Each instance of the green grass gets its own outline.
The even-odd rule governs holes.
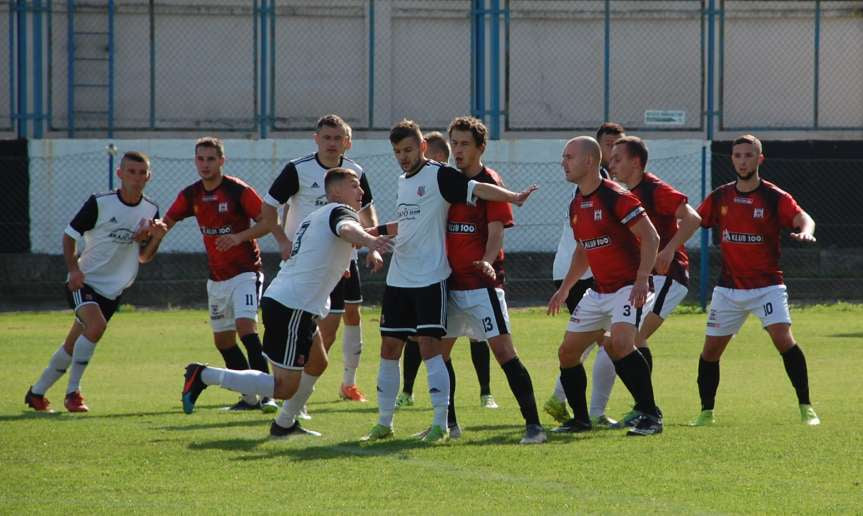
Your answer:
[[[63,338],[72,318],[68,312],[0,314],[0,393],[0,513],[184,512],[229,513],[252,512],[564,513],[579,512],[859,512],[863,506],[861,417],[863,362],[863,307],[845,304],[793,310],[794,332],[808,359],[812,397],[824,424],[815,428],[801,426],[794,394],[779,357],[755,319],[751,318],[724,355],[715,427],[694,429],[684,425],[699,411],[695,371],[706,316],[690,311],[674,315],[653,339],[655,391],[666,418],[665,434],[651,438],[627,438],[618,431],[599,431],[577,436],[552,436],[548,445],[517,446],[523,425],[502,371],[492,363],[492,390],[502,407],[497,410],[480,409],[478,389],[465,340],[453,354],[458,376],[457,408],[465,436],[459,441],[429,448],[409,438],[432,419],[422,369],[416,387],[417,406],[396,412],[396,440],[363,446],[356,441],[376,422],[376,405],[336,401],[342,362],[340,344],[335,346],[329,371],[323,376],[308,405],[314,419],[305,426],[323,432],[323,438],[273,442],[266,439],[271,417],[261,414],[231,414],[217,410],[237,399],[233,393],[212,387],[202,394],[196,414],[182,414],[179,401],[183,367],[192,360],[219,364],[205,311],[124,310],[116,316],[99,346],[82,384],[91,413],[42,415],[23,410],[23,397]],[[540,406],[550,393],[557,370],[556,350],[565,328],[565,318],[547,318],[539,308],[511,312],[517,347],[532,376]],[[365,354],[360,369],[360,386],[373,394],[378,362],[377,311],[364,313]],[[608,412],[617,417],[629,409],[630,397],[618,382]],[[47,395],[61,410],[65,377]]]

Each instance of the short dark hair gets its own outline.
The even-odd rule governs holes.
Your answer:
[[[325,191],[329,192],[331,188],[334,184],[350,178],[354,178],[359,179],[355,171],[351,169],[341,167],[337,167],[328,170],[325,174],[324,183]]]
[[[424,138],[430,149],[433,149],[444,154],[446,160],[448,160],[451,152],[450,146],[447,140],[441,132],[437,131],[425,133]]]
[[[350,127],[339,115],[333,114],[328,114],[323,116],[317,121],[316,128],[316,132],[318,132],[324,127],[338,128],[343,130],[349,140],[353,134]]]
[[[739,144],[749,144],[753,145],[760,155],[763,153],[763,146],[761,142],[758,138],[753,135],[749,134],[745,134],[738,137],[732,142],[732,147]]]
[[[483,147],[487,142],[488,136],[488,131],[483,122],[476,118],[471,116],[462,116],[454,119],[451,123],[448,129],[448,133],[451,138],[453,130],[466,131],[471,132],[475,143],[478,147]]]
[[[197,154],[197,150],[202,147],[207,148],[211,148],[216,149],[219,157],[224,157],[224,145],[221,139],[214,137],[209,136],[200,138],[196,142],[195,147],[195,151]]]
[[[144,153],[139,151],[127,151],[123,156],[120,163],[121,168],[125,161],[132,161],[146,164],[147,168],[150,169],[150,160],[148,156]]]
[[[626,134],[625,133],[624,127],[620,124],[612,122],[606,122],[601,125],[597,131],[596,136],[598,142],[605,134],[618,136]]]
[[[645,168],[648,160],[648,150],[646,145],[642,139],[636,136],[625,136],[614,142],[614,148],[620,145],[625,147],[629,157],[638,157],[641,163],[642,168]]]
[[[411,120],[407,119],[403,119],[393,126],[390,132],[389,138],[390,142],[394,145],[409,137],[414,138],[419,145],[423,140],[422,133],[418,124]]]

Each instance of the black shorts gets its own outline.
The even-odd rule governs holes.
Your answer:
[[[350,276],[346,278],[343,276],[330,294],[330,308],[329,313],[336,314],[344,313],[345,309],[345,304],[360,304],[363,300],[361,290],[361,282],[356,259],[351,261],[349,266]]]
[[[306,311],[287,307],[269,297],[265,297],[261,299],[262,317],[264,325],[263,348],[264,355],[275,365],[286,369],[297,370],[302,370],[308,361],[311,347],[317,329],[316,316]]]
[[[381,336],[398,338],[404,340],[411,336],[426,336],[440,338],[446,334],[446,325],[447,295],[446,280],[425,287],[411,288],[395,287],[387,285],[384,292],[380,325]]]
[[[566,300],[566,304],[569,312],[571,314],[587,290],[593,287],[594,282],[592,277],[590,278],[578,280],[572,287]],[[562,280],[555,280],[554,284],[558,289],[562,284]]]
[[[76,319],[83,324],[83,322],[78,317],[77,313],[80,307],[86,304],[97,304],[99,307],[106,321],[109,321],[118,308],[121,297],[119,296],[113,300],[104,297],[97,293],[89,286],[85,284],[79,289],[73,292],[68,289],[68,282],[64,288],[68,304],[75,313]]]

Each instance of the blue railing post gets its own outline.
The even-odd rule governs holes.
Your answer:
[[[154,1],[150,0],[148,8],[149,16],[149,83],[150,87],[149,108],[149,129],[155,129],[156,123],[156,91],[155,68],[156,64],[155,47],[155,24]]]
[[[711,176],[708,172],[707,154],[712,143],[714,123],[714,85],[715,79],[714,75],[715,31],[715,0],[708,0],[707,72],[706,127],[706,141],[702,149],[702,161],[701,188],[702,200],[707,196],[707,184]],[[707,288],[709,280],[709,230],[701,229],[701,255],[700,266],[699,299],[702,310],[707,307]]]
[[[490,111],[490,134],[492,140],[500,140],[500,9],[499,0],[491,0],[491,31],[490,84]]]
[[[27,8],[27,2],[24,0],[16,0],[18,34],[17,49],[18,85],[17,134],[18,138],[23,139],[27,137],[27,123],[30,113],[28,106],[28,97],[27,92],[28,86],[27,73],[27,32],[26,28]]]
[[[33,138],[43,138],[44,117],[43,94],[43,80],[42,76],[43,66],[43,51],[42,20],[43,6],[41,0],[33,0],[32,4],[33,48]]]
[[[605,0],[604,17],[604,46],[603,85],[604,90],[603,97],[603,122],[609,121],[610,115],[610,58],[611,54],[610,31],[610,0]]]
[[[267,118],[267,72],[266,68],[267,58],[267,0],[261,0],[260,13],[260,86],[259,84],[260,95],[259,138],[266,139],[268,135]]]
[[[15,4],[10,2],[8,5],[9,9],[8,14],[8,55],[9,73],[8,77],[9,83],[9,100],[10,128],[16,127],[15,126],[17,116],[15,100],[16,96],[15,43]]]
[[[473,98],[472,107],[473,115],[479,119],[483,119],[486,111],[485,106],[485,23],[484,15],[485,13],[484,0],[473,0],[472,17],[472,53],[474,84],[472,94]]]
[[[368,126],[370,129],[374,127],[374,106],[375,84],[375,4],[374,0],[369,0],[368,19],[369,26],[368,73]]]
[[[75,74],[75,62],[74,58],[75,50],[74,25],[75,0],[67,0],[67,100],[67,136],[73,139],[75,132],[75,94],[74,90]]]
[[[113,138],[114,122],[114,60],[115,56],[114,37],[114,24],[115,4],[114,0],[108,0],[107,8],[108,24],[108,63],[107,92],[108,96],[107,117],[107,134],[108,138]]]
[[[108,157],[108,186],[110,192],[114,189],[114,165],[115,157],[117,153],[117,149],[116,145],[112,142],[107,145],[106,150]]]
[[[816,0],[815,4],[814,27],[814,65],[813,110],[813,126],[816,130],[819,126],[819,93],[820,71],[820,41],[821,19],[821,0]]]

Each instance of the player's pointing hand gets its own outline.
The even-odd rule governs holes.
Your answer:
[[[512,203],[518,206],[522,206],[527,199],[532,193],[538,189],[538,186],[535,184],[531,185],[525,190],[516,194],[513,200],[512,199]]]

